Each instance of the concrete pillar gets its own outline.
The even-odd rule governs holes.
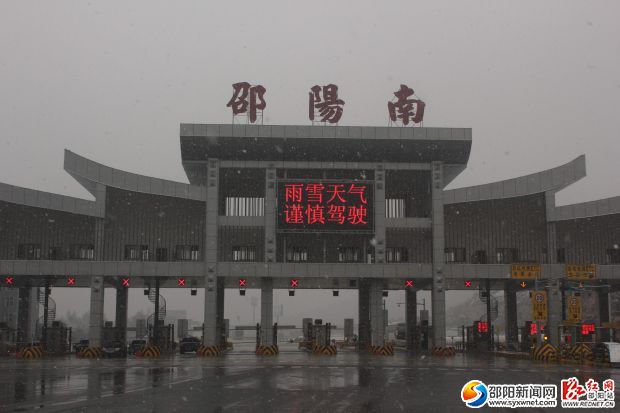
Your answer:
[[[417,291],[413,287],[409,287],[405,289],[405,302],[406,312],[405,316],[406,320],[405,326],[406,334],[406,344],[407,350],[416,350],[417,315]]]
[[[267,167],[265,174],[265,184],[264,219],[265,242],[264,243],[264,258],[267,265],[276,261],[276,187],[276,168],[272,167]],[[286,257],[286,251],[282,256]]]
[[[432,295],[432,312],[433,346],[446,346],[446,319],[445,296],[444,275],[445,253],[444,211],[443,202],[443,164],[439,161],[431,162],[431,174],[432,212],[431,216],[432,228],[432,270],[433,274]]]
[[[385,213],[385,172],[383,164],[378,164],[374,171],[375,179],[374,206],[374,222],[375,256],[375,262],[379,264],[385,264],[385,242],[386,236]]]
[[[118,330],[118,336],[119,340],[123,343],[127,343],[127,325],[128,303],[128,288],[119,285],[116,289],[116,304],[115,321],[115,325]]]
[[[603,325],[602,324],[610,322],[610,292],[606,289],[601,289],[598,293],[598,298],[599,326]],[[611,341],[609,329],[600,329],[597,331],[601,333],[598,334],[597,341],[607,342],[606,341]]]
[[[517,308],[517,293],[516,288],[512,285],[511,281],[507,281],[504,288],[504,301],[505,307],[504,311],[505,317],[505,329],[506,345],[508,349],[516,351],[518,348],[518,331]]]
[[[366,279],[360,279],[358,289],[358,347],[361,349],[366,349],[370,344],[370,280]]]
[[[161,342],[160,337],[161,336],[160,329],[160,284],[159,278],[156,278],[155,281],[154,307],[153,324],[152,337],[153,335],[154,344],[162,346],[165,344]]]
[[[31,287],[20,287],[19,290],[17,323],[17,342],[20,346],[32,340],[32,331],[30,327],[30,317]]]
[[[207,284],[205,291],[205,309],[204,314],[203,337],[203,344],[206,346],[215,346],[219,344],[217,328],[217,295],[216,280],[211,284]]]
[[[47,350],[49,345],[47,345],[48,339],[47,335],[49,324],[49,297],[51,293],[51,289],[49,279],[46,279],[45,284],[43,291],[44,296],[43,301],[44,299],[43,314],[43,320],[41,332],[41,343],[44,349]]]
[[[383,306],[383,298],[382,294],[383,290],[383,284],[382,280],[372,279],[370,283],[370,316],[371,344],[374,346],[383,346],[385,342],[385,324]]]
[[[548,281],[547,296],[548,304],[547,302],[548,313],[547,326],[544,334],[548,336],[548,342],[554,346],[559,346],[560,342],[559,331],[560,326],[562,323],[562,300],[561,283],[559,279],[555,278]]]
[[[30,290],[29,306],[28,315],[27,329],[30,340],[34,340],[38,339],[37,335],[37,328],[39,321],[40,299],[42,296],[39,287],[31,287]]]
[[[218,199],[219,177],[219,160],[209,158],[207,164],[206,203],[206,231],[205,250],[204,257],[206,269],[205,284],[205,299],[203,333],[203,344],[206,346],[217,346],[219,342],[217,323],[217,269],[218,247],[218,222],[219,208]]]
[[[102,276],[93,276],[91,279],[90,313],[89,330],[89,347],[97,347],[102,345],[102,335],[104,312],[104,280]]]
[[[226,331],[224,320],[225,293],[224,282],[223,277],[218,277],[217,282],[217,324],[218,344],[222,346],[226,344],[226,339],[225,335]]]
[[[262,278],[261,283],[261,345],[267,346],[277,344],[273,340],[273,278]]]

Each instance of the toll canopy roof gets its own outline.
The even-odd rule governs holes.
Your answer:
[[[181,124],[180,132],[181,150],[183,164],[191,181],[196,174],[195,168],[202,168],[201,164],[209,158],[234,161],[287,161],[310,162],[381,162],[404,163],[427,163],[433,161],[442,161],[448,164],[467,164],[471,147],[471,129],[467,128],[387,127],[327,126],[250,125],[214,124]]]

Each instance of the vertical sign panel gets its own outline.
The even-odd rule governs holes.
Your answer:
[[[534,291],[531,296],[532,304],[532,321],[547,321],[547,293],[544,291]]]

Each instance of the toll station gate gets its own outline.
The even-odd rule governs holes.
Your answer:
[[[205,291],[203,341],[205,348],[224,345],[224,289],[258,288],[261,292],[260,346],[274,346],[273,289],[350,289],[358,289],[358,347],[383,346],[386,340],[382,304],[383,291],[405,289],[407,347],[417,349],[416,336],[428,346],[446,346],[446,291],[455,289],[505,292],[506,343],[517,347],[516,291],[531,290],[533,312],[546,327],[546,340],[559,345],[566,318],[561,309],[576,289],[595,291],[598,299],[597,340],[608,340],[615,325],[609,317],[609,294],[618,289],[620,274],[620,197],[575,205],[555,206],[555,193],[586,175],[583,155],[561,166],[517,178],[465,188],[444,189],[467,166],[473,133],[467,128],[437,128],[182,124],[180,130],[181,157],[190,184],[175,182],[120,171],[65,150],[65,170],[93,195],[93,201],[0,184],[0,273],[3,282],[0,298],[7,303],[12,297],[19,317],[11,321],[3,305],[1,317],[14,325],[17,344],[38,340],[34,320],[40,304],[33,290],[78,287],[91,288],[89,346],[98,347],[106,340],[103,319],[104,288],[117,290],[116,339],[126,341],[128,288],[143,288],[155,306],[151,334],[156,342],[167,343],[172,336],[160,322],[160,287]],[[416,291],[432,291],[431,322],[418,324]],[[486,329],[494,331],[490,315]]]

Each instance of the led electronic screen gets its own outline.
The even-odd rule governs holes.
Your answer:
[[[323,231],[373,231],[373,197],[372,184],[367,182],[335,182],[317,181],[313,182],[281,181],[278,185],[278,228],[282,230]]]

